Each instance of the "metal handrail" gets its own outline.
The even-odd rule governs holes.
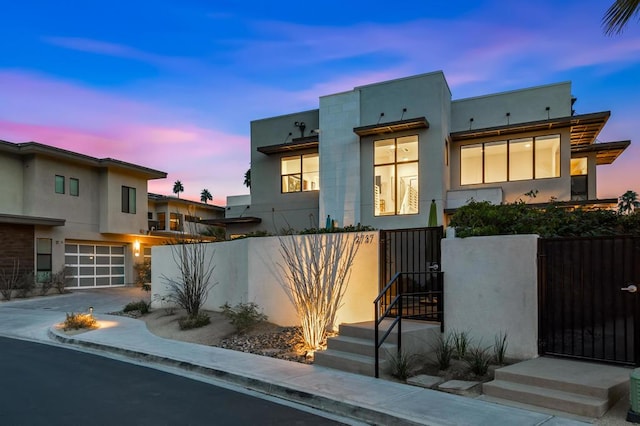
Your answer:
[[[375,318],[374,330],[375,352],[375,377],[379,378],[379,356],[380,348],[396,326],[398,327],[397,352],[399,354],[401,350],[402,333],[403,301],[404,297],[414,296],[438,294],[440,298],[438,304],[443,307],[442,302],[443,293],[442,289],[436,291],[403,293],[398,289],[397,294],[386,307],[386,309],[380,315],[380,302],[388,293],[401,275],[428,274],[443,274],[439,271],[426,271],[424,272],[413,272],[409,273],[403,272],[397,272],[385,286],[374,300]],[[381,338],[379,335],[380,325],[395,307],[397,309],[395,318]],[[443,331],[444,324],[442,312],[438,309],[437,314],[441,324],[441,331]]]

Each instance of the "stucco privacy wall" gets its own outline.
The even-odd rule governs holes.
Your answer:
[[[469,332],[475,343],[484,347],[493,345],[496,334],[506,331],[508,335],[507,357],[521,359],[537,357],[538,321],[537,273],[536,261],[538,235],[511,235],[502,236],[462,238],[448,238],[442,240],[442,269],[444,273],[444,292],[445,332],[456,330]]]
[[[212,280],[217,283],[210,292],[204,309],[218,311],[225,302],[234,305],[240,302],[256,302],[272,322],[281,325],[299,325],[295,309],[281,285],[282,279],[282,271],[279,265],[283,264],[279,237],[262,237],[206,244],[207,256],[213,256],[215,267]],[[342,235],[349,240],[358,239],[359,248],[351,270],[351,276],[343,302],[343,306],[337,313],[337,324],[373,320],[373,301],[378,292],[378,231],[364,233],[334,234],[319,235],[325,241],[333,235]],[[152,251],[152,294],[154,307],[160,307],[159,297],[167,294],[166,281],[163,276],[175,278],[177,274],[176,262],[173,257],[174,246],[153,246]],[[292,237],[299,243],[314,237],[309,235]]]

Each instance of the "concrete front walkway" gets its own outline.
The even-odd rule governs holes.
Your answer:
[[[60,311],[48,308],[40,303],[56,306],[68,306],[74,299],[86,304],[81,298],[71,295],[40,299],[35,306],[28,301],[0,303],[0,335],[50,342],[49,337],[66,345],[84,347],[121,355],[144,361],[152,367],[156,365],[171,366],[208,375],[223,381],[350,418],[375,424],[476,425],[584,425],[585,423],[557,416],[497,404],[421,388],[299,363],[200,345],[164,339],[151,334],[142,321],[100,313],[106,311],[99,302],[91,302],[102,328],[74,336],[68,336],[57,331],[53,325],[64,320],[66,310]],[[57,300],[66,297],[70,300]]]

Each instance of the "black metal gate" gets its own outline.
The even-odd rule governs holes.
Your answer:
[[[639,294],[633,290],[637,287],[640,291],[640,237],[624,236],[613,237],[540,239],[538,250],[539,310],[539,353],[629,365],[640,365],[640,331]]]
[[[438,227],[418,228],[380,231],[380,278],[381,294],[380,313],[384,312],[396,297],[401,294],[403,301],[399,304],[401,311],[401,316],[407,318],[434,321],[442,321],[443,291],[443,274],[440,270],[441,254],[441,240],[443,236],[443,227]],[[389,313],[394,316],[399,313],[393,310]]]

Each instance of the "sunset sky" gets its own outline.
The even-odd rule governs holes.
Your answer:
[[[242,184],[250,160],[249,121],[318,107],[318,97],[351,89],[359,85],[433,71],[444,71],[454,99],[571,80],[577,114],[609,110],[613,113],[599,140],[603,142],[631,139],[633,145],[612,165],[598,167],[598,197],[616,197],[630,188],[640,193],[640,23],[634,19],[621,36],[604,36],[601,26],[602,15],[613,0],[469,1],[407,1],[391,3],[327,0],[312,2],[146,0],[98,2],[69,0],[62,2],[24,0],[2,4],[0,40],[0,139],[15,142],[35,141],[98,157],[110,157],[168,172],[168,179],[150,182],[149,191],[170,195],[174,181],[180,179],[186,189],[182,197],[198,200],[203,187],[214,195],[214,203],[224,205],[226,196],[249,192]]]

